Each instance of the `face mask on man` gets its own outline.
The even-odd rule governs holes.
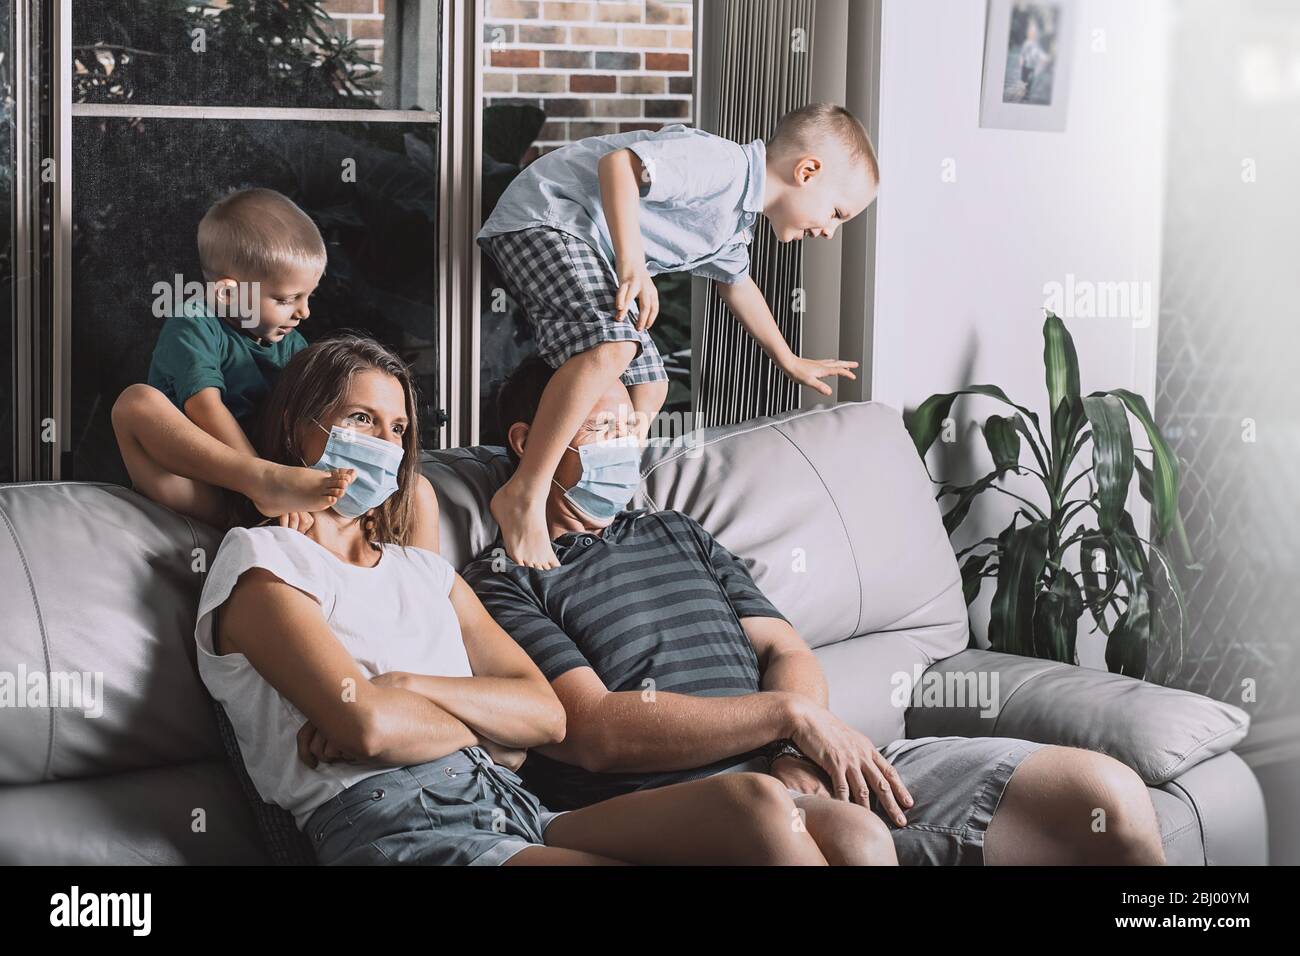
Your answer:
[[[565,500],[578,511],[597,521],[607,521],[616,516],[628,503],[640,485],[640,463],[642,450],[639,442],[629,438],[616,438],[567,448],[579,454],[582,470],[578,483],[566,490],[553,477],[552,482],[563,490]]]
[[[404,448],[400,445],[336,425],[327,431],[321,423],[313,422],[330,436],[322,456],[311,468],[327,471],[338,468],[352,468],[357,476],[331,508],[343,517],[355,518],[384,503],[399,487],[398,476],[404,456]]]

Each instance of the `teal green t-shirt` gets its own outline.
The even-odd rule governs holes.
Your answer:
[[[277,343],[262,345],[227,322],[202,310],[186,309],[187,314],[168,318],[164,324],[153,353],[147,379],[148,384],[160,390],[183,412],[186,400],[204,388],[215,387],[221,390],[223,402],[237,421],[244,424],[268,394],[277,376],[293,355],[307,347],[306,339],[295,329]]]

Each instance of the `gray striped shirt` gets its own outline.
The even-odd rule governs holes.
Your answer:
[[[741,561],[688,516],[676,511],[621,513],[605,531],[563,535],[553,543],[562,567],[542,572],[509,564],[501,571],[492,570],[492,548],[462,572],[495,619],[527,652],[550,682],[576,667],[590,667],[610,691],[659,691],[706,696],[736,696],[758,692],[761,683],[756,654],[739,621],[747,617],[784,618],[760,591]],[[707,767],[664,773],[596,774],[531,753],[520,773],[548,807],[560,809],[586,805],[616,794],[702,776],[750,756],[743,753]]]

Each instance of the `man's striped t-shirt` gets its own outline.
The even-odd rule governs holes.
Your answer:
[[[756,654],[739,621],[748,617],[784,618],[761,592],[741,561],[687,515],[674,511],[621,513],[605,531],[565,534],[552,543],[561,567],[542,572],[508,563],[502,570],[493,570],[492,548],[462,572],[499,625],[522,646],[550,682],[577,667],[591,667],[610,691],[658,691],[706,696],[735,696],[759,692],[760,676]],[[597,774],[532,752],[520,772],[527,784],[552,810],[584,806],[621,793],[704,776],[754,754],[750,751],[704,767],[672,772]]]

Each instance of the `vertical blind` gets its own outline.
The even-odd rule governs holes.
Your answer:
[[[702,129],[743,144],[772,134],[781,115],[810,101],[814,0],[709,0],[715,29],[704,34],[701,60],[702,94],[713,99],[702,113]],[[698,426],[726,425],[759,416],[775,414],[799,407],[799,387],[787,379],[727,310],[711,282],[707,288],[696,373],[698,377],[696,412]],[[797,354],[801,346],[803,295],[796,302],[795,291],[803,286],[802,243],[778,244],[769,227],[759,222],[750,248],[752,277],[765,296],[783,336]]]

